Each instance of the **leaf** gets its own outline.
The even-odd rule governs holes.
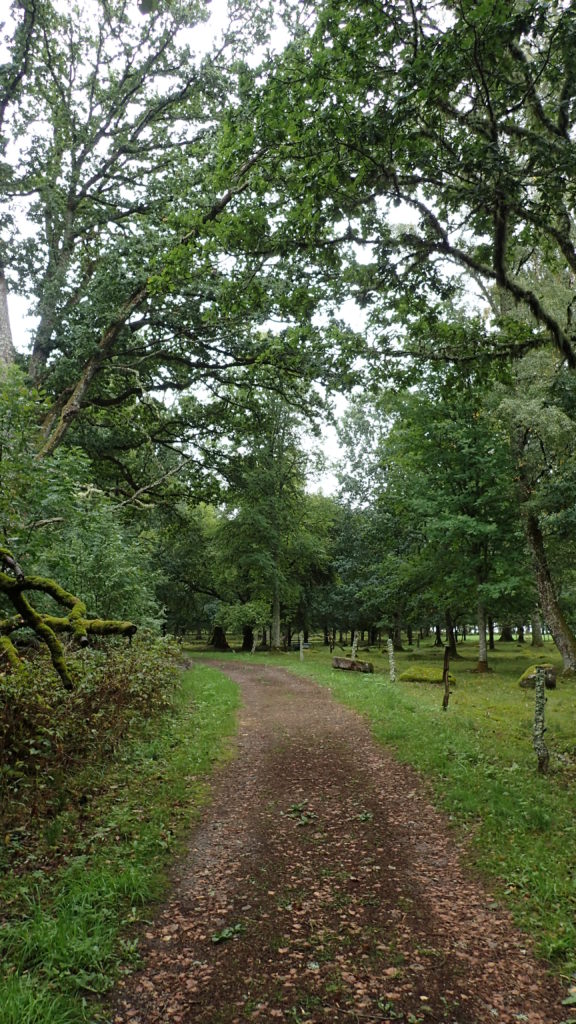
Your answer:
[[[234,938],[239,935],[245,930],[243,924],[234,924],[236,925],[226,927],[219,932],[213,934],[211,938],[212,943],[217,944],[227,941]]]

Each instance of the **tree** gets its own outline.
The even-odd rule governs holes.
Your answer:
[[[572,535],[574,521],[573,496],[576,468],[574,457],[576,398],[572,375],[566,372],[550,352],[538,352],[525,357],[517,366],[515,388],[505,395],[500,394],[499,414],[509,434],[511,449],[515,457],[517,488],[527,541],[534,567],[540,603],[544,617],[563,659],[565,670],[576,671],[576,638],[573,625],[576,609],[570,609],[567,603],[572,585],[569,569],[573,564]]]
[[[66,690],[74,690],[74,682],[67,665],[64,649],[58,638],[57,633],[69,633],[82,647],[88,644],[90,635],[108,636],[121,635],[131,638],[137,631],[137,626],[128,621],[104,620],[89,615],[84,602],[76,596],[66,591],[54,580],[34,575],[26,576],[12,554],[8,549],[0,547],[0,594],[12,604],[16,614],[0,620],[0,649],[6,656],[13,672],[19,673],[22,667],[17,650],[10,637],[22,629],[30,629],[48,647],[53,665]],[[58,616],[43,613],[36,608],[29,597],[30,592],[48,596],[67,609],[67,614]]]
[[[0,259],[13,286],[33,298],[38,316],[29,367],[31,378],[55,397],[43,423],[43,455],[50,455],[66,438],[87,448],[92,459],[113,458],[128,487],[132,471],[125,450],[151,444],[176,447],[203,443],[214,425],[213,407],[252,367],[259,386],[290,391],[295,379],[332,378],[339,368],[311,319],[323,293],[298,247],[279,226],[282,198],[272,196],[260,146],[247,146],[243,110],[247,80],[240,57],[265,37],[266,14],[254,8],[236,23],[218,53],[194,55],[187,41],[208,10],[200,4],[153,5],[144,18],[125,0],[97,0],[66,12],[48,1],[34,6],[34,16],[14,4],[11,57],[4,69],[8,89],[4,111],[7,147],[0,170],[0,190],[13,207],[3,219]],[[192,391],[195,399],[174,405],[158,398],[167,389],[173,395]],[[261,329],[274,318],[281,324],[275,337]]]
[[[46,400],[40,393],[30,389],[23,373],[15,366],[0,369],[0,544],[14,552],[25,576],[30,576],[30,566],[35,575],[57,579],[62,590],[83,596],[84,604],[110,619],[131,616],[142,625],[157,629],[161,614],[155,595],[157,572],[153,565],[150,540],[128,520],[124,510],[92,483],[88,458],[78,450],[61,448],[50,460],[38,459],[38,420]]]
[[[411,325],[438,311],[446,297],[495,288],[528,315],[525,325],[504,337],[485,335],[486,350],[494,354],[552,343],[571,367],[576,366],[576,352],[572,321],[572,298],[576,251],[572,228],[576,143],[573,129],[576,112],[576,10],[560,0],[497,0],[493,2],[416,0],[375,4],[358,0],[328,0],[298,13],[298,33],[278,60],[276,73],[264,87],[263,144],[284,154],[287,192],[316,216],[333,225],[332,241],[347,247],[348,279],[359,301],[370,306],[376,358],[399,352],[395,322]],[[534,265],[551,267],[567,281],[567,301],[561,304],[533,276]],[[471,348],[461,350],[462,335],[447,330],[440,350],[425,349],[434,358],[470,356]],[[362,262],[355,262],[351,246],[362,246]]]
[[[421,368],[419,388],[403,394],[387,393],[380,399],[368,421],[388,422],[387,432],[382,430],[375,450],[376,464],[370,478],[372,496],[363,517],[372,524],[368,542],[364,538],[364,569],[358,589],[380,605],[380,614],[387,617],[393,629],[395,622],[446,620],[448,640],[456,619],[478,618],[480,633],[479,671],[487,670],[486,635],[486,608],[494,614],[509,602],[531,609],[535,594],[518,522],[511,461],[503,434],[496,429],[493,415],[484,398],[490,380],[487,366],[483,372],[456,366],[442,371]]]
[[[308,630],[314,586],[326,581],[329,571],[327,551],[332,504],[305,492],[305,474],[309,458],[303,450],[299,416],[281,399],[247,391],[237,396],[244,424],[244,444],[228,467],[229,486],[225,494],[225,505],[215,539],[214,574],[217,589],[225,606],[218,614],[221,619],[237,622],[243,604],[246,608],[245,626],[253,628],[253,610],[267,602],[271,627],[271,646],[276,650],[282,646],[282,624]]]

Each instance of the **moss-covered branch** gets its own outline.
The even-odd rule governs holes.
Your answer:
[[[63,647],[56,634],[69,633],[82,647],[88,644],[90,635],[122,635],[131,638],[138,628],[131,622],[118,620],[106,620],[88,616],[85,603],[78,597],[68,592],[52,579],[38,576],[26,576],[9,549],[0,547],[0,563],[6,571],[0,571],[0,592],[7,595],[18,615],[0,621],[0,651],[5,654],[13,670],[19,670],[21,665],[17,650],[7,635],[25,627],[31,628],[49,649],[53,665],[61,679],[65,689],[74,689],[74,683],[67,666]],[[47,594],[58,604],[69,610],[68,614],[60,616],[45,614],[38,611],[27,596],[26,591],[35,591]]]

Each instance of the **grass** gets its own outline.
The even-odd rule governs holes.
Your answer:
[[[148,915],[147,907],[166,890],[166,871],[207,794],[206,777],[216,759],[226,756],[238,701],[236,687],[207,661],[184,675],[171,714],[152,721],[89,781],[91,797],[82,823],[65,806],[44,825],[43,854],[0,878],[0,1024],[86,1024],[102,1019],[97,1000],[121,973],[137,963],[138,950],[132,925]],[[374,676],[334,671],[327,651],[311,648],[301,663],[298,654],[245,656],[246,660],[272,663],[309,676],[331,689],[335,697],[368,717],[378,741],[394,749],[398,758],[417,767],[454,823],[470,840],[470,863],[491,880],[496,891],[512,908],[520,924],[534,935],[540,952],[567,979],[576,969],[576,822],[574,814],[574,782],[576,778],[576,682],[559,682],[557,691],[548,692],[547,741],[552,753],[550,775],[538,776],[531,738],[534,693],[517,687],[525,666],[535,661],[558,661],[550,644],[536,657],[532,649],[501,645],[490,659],[494,672],[486,677],[473,674],[477,653],[472,642],[462,647],[464,657],[450,666],[456,682],[447,713],[441,710],[442,687],[428,683],[389,682],[387,657],[374,652],[361,655],[375,662]],[[410,666],[432,669],[441,664],[442,651],[425,647],[396,655],[397,675]]]
[[[71,847],[66,811],[45,827],[45,858],[36,860],[34,870],[8,873],[0,880],[0,901],[3,907],[0,935],[0,1024],[79,1024],[100,1019],[97,997],[111,986],[118,975],[138,960],[137,941],[131,938],[131,926],[146,914],[146,907],[166,890],[166,869],[207,796],[206,776],[216,759],[226,756],[226,738],[233,732],[238,699],[235,685],[208,665],[183,673],[181,685],[170,714],[145,726],[138,738],[122,746],[113,763],[101,768],[99,778],[91,780],[94,798],[83,826]],[[65,839],[66,858],[58,860],[60,838]]]
[[[387,657],[373,651],[361,656],[375,662],[374,676],[333,670],[328,652],[319,648],[308,650],[302,663],[297,652],[267,658],[299,674],[307,674],[330,689],[334,697],[365,715],[371,722],[376,740],[393,749],[399,760],[414,765],[429,782],[437,803],[447,812],[453,824],[469,837],[469,863],[489,879],[499,898],[511,908],[519,924],[534,936],[539,954],[551,962],[563,978],[573,978],[576,967],[576,824],[574,789],[576,778],[576,682],[559,680],[557,690],[548,692],[546,740],[551,751],[551,770],[547,776],[538,775],[532,746],[533,692],[520,689],[517,682],[528,664],[546,661],[561,665],[551,642],[541,650],[503,644],[489,657],[493,673],[476,675],[477,648],[471,640],[460,648],[464,656],[450,665],[456,682],[447,712],[441,710],[443,687],[431,684],[389,680]],[[441,668],[443,651],[424,646],[395,655],[397,676],[407,668],[420,665],[423,669]],[[256,655],[259,661],[266,661],[266,655]]]

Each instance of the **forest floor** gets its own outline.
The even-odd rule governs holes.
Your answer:
[[[175,870],[171,895],[141,936],[142,968],[116,986],[107,1008],[113,1024],[240,1024],[244,1022],[359,1022],[417,1024],[561,1024],[570,1014],[561,1004],[565,993],[532,953],[529,940],[517,930],[497,899],[463,866],[463,851],[445,818],[434,809],[418,776],[376,744],[364,719],[335,702],[327,691],[280,668],[227,661],[211,662],[240,684],[243,701],[235,756],[215,773],[213,798]]]

